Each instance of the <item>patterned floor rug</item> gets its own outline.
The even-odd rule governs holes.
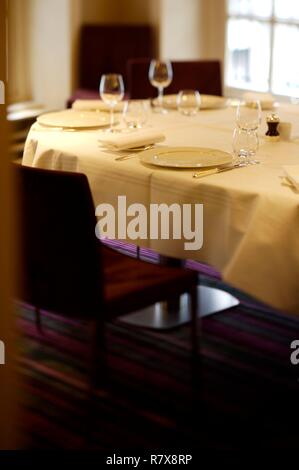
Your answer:
[[[128,449],[173,449],[178,450],[194,448],[206,450],[217,449],[297,449],[299,440],[299,368],[290,363],[290,342],[299,338],[299,319],[276,312],[238,292],[241,303],[239,307],[205,318],[202,322],[201,359],[195,370],[190,361],[190,334],[188,325],[163,333],[127,326],[117,321],[106,328],[109,353],[109,381],[103,387],[99,387],[92,411],[94,429],[89,446],[101,450]],[[44,334],[39,334],[35,327],[32,309],[25,305],[18,305],[19,326],[22,334],[19,368],[22,379],[22,428],[25,448],[46,449],[86,449],[86,395],[89,336],[85,325],[70,321],[63,321],[50,314],[43,314]],[[237,293],[221,282],[218,275],[198,266],[204,273],[201,283],[223,288],[232,293]]]

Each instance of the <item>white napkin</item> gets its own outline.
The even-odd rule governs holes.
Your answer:
[[[283,171],[284,169],[287,178],[296,189],[299,190],[299,165],[287,165],[283,166]]]
[[[77,100],[73,103],[72,107],[73,109],[83,111],[110,111],[109,107],[106,103],[101,100]],[[114,111],[118,112],[122,112],[124,107],[125,102],[121,101],[114,106]]]
[[[249,106],[251,102],[255,100],[259,100],[261,104],[261,108],[264,110],[269,110],[273,108],[275,100],[274,99],[273,95],[269,93],[248,92],[244,93],[243,98]]]
[[[140,129],[125,133],[103,133],[99,141],[102,145],[110,149],[117,150],[122,150],[144,146],[150,145],[156,143],[161,142],[165,140],[165,136],[160,132],[156,130],[152,129]]]

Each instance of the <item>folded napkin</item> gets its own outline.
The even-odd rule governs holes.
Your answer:
[[[77,100],[73,103],[72,108],[76,110],[85,111],[109,111],[110,109],[108,105],[104,102],[101,100],[91,100],[85,99],[87,100]],[[113,109],[118,112],[122,112],[124,107],[125,102],[123,101],[122,101],[118,103],[117,104]]]
[[[248,92],[243,94],[243,99],[245,100],[246,104],[250,105],[254,100],[259,100],[261,104],[261,108],[264,110],[272,109],[274,105],[275,101],[273,95],[269,93]]]
[[[156,143],[161,142],[165,140],[165,136],[160,132],[156,130],[152,129],[143,129],[139,130],[135,130],[127,133],[103,133],[99,141],[102,145],[110,149],[117,150],[122,150],[144,146],[150,145]]]
[[[287,178],[296,189],[299,190],[299,165],[287,165],[283,166],[283,171],[284,169]]]

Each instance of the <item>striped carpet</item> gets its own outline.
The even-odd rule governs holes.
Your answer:
[[[290,449],[299,447],[299,368],[290,364],[290,342],[299,338],[299,320],[273,311],[238,292],[242,301],[240,307],[202,319],[201,364],[195,377],[189,358],[189,329],[187,325],[166,333],[148,331],[127,326],[118,321],[107,327],[107,340],[109,351],[109,386],[98,388],[96,401],[93,405],[94,431],[92,438],[92,447],[99,450],[134,449],[172,449],[179,450],[195,447],[199,449],[226,449],[233,450],[259,448],[270,449],[275,448]],[[22,430],[25,448],[46,449],[81,449],[85,447],[86,383],[89,336],[85,325],[60,320],[49,314],[44,315],[45,334],[41,336],[35,328],[32,310],[28,306],[18,305],[19,326],[23,334],[19,359],[19,368],[23,379],[22,408]],[[219,276],[206,267],[195,265],[203,272],[202,283],[223,288],[234,293],[220,281]],[[143,252],[144,257],[153,257],[149,252]]]

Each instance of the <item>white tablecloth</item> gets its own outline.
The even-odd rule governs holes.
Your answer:
[[[236,287],[277,308],[294,313],[299,313],[299,194],[284,182],[282,165],[299,165],[299,141],[270,143],[261,138],[261,144],[257,157],[261,160],[261,164],[205,177],[197,180],[192,178],[193,170],[173,170],[144,166],[137,157],[123,161],[116,161],[117,154],[101,150],[97,141],[100,131],[71,132],[55,130],[42,130],[35,124],[28,135],[22,164],[39,167],[83,172],[88,177],[95,204],[110,203],[116,207],[118,195],[126,195],[128,204],[139,202],[147,206],[151,203],[202,203],[204,207],[204,243],[200,251],[184,251],[184,240],[142,240],[137,242],[142,246],[150,247],[165,255],[194,259],[214,266],[222,272],[224,280]],[[163,131],[166,136],[165,145],[190,146],[207,146],[230,152],[234,125],[235,108],[202,111],[195,117],[184,117],[173,111],[166,115],[151,114],[149,125]],[[282,120],[293,122],[293,135],[299,135],[299,113],[295,106],[281,106],[278,112]]]

